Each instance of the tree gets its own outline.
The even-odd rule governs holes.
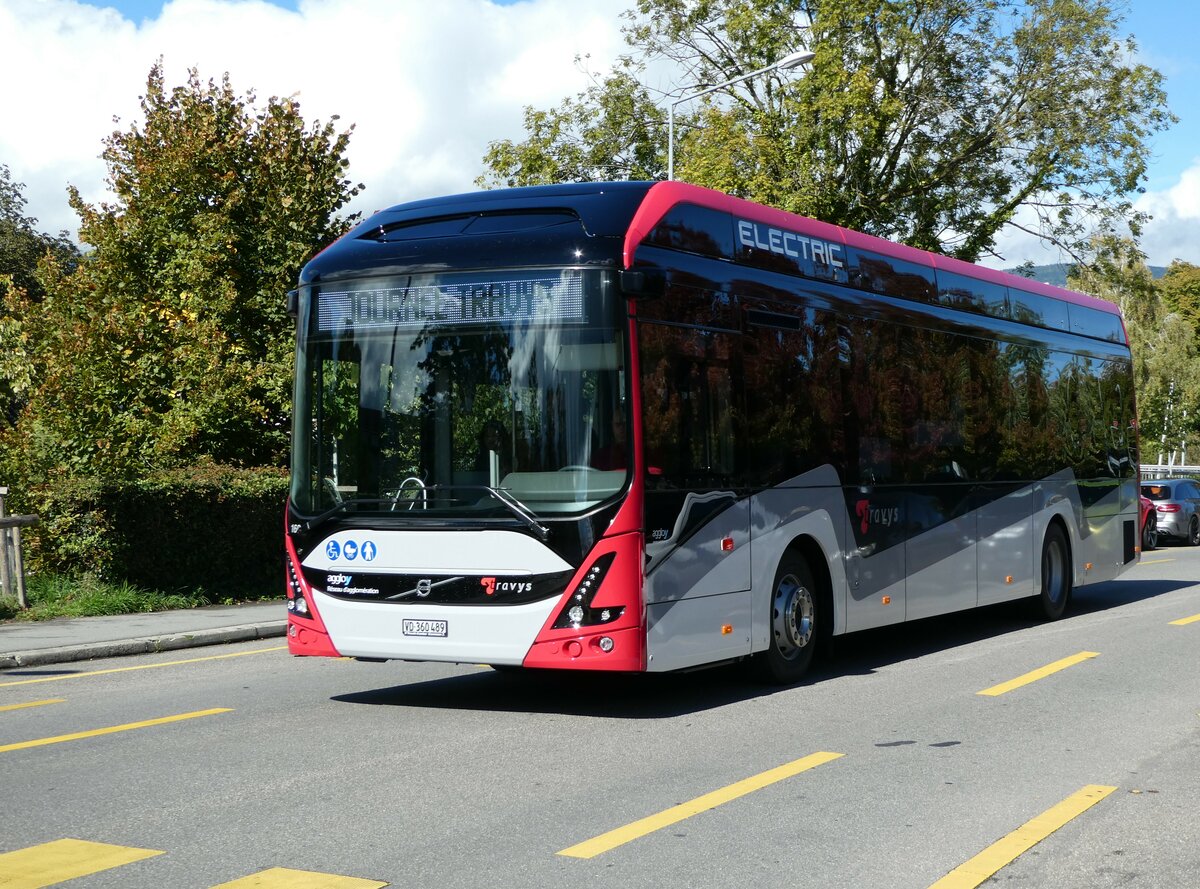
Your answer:
[[[663,173],[666,150],[661,112],[650,112],[653,90],[641,79],[668,66],[678,72],[678,85],[659,102],[766,66],[803,45],[817,53],[807,77],[772,72],[715,93],[678,117],[677,165],[680,178],[971,261],[994,252],[997,236],[1006,225],[1027,228],[1078,257],[1095,233],[1141,225],[1130,199],[1144,178],[1150,136],[1171,123],[1159,72],[1132,61],[1134,42],[1119,39],[1120,16],[1106,0],[639,0],[623,31],[630,50],[608,77],[551,112],[526,111],[527,139],[492,143],[482,184],[553,181],[607,174],[604,164],[579,165],[568,161],[591,143],[594,125],[625,137],[612,144],[642,159],[638,172]]]
[[[1131,240],[1108,237],[1094,241],[1092,257],[1086,265],[1077,267],[1068,280],[1068,286],[1116,303],[1123,313],[1133,358],[1135,389],[1143,455],[1142,462],[1156,462],[1164,441],[1170,451],[1181,439],[1193,437],[1200,427],[1200,340],[1192,323],[1172,308],[1160,284],[1154,280],[1143,255]]]
[[[34,275],[38,263],[48,252],[63,262],[72,263],[78,259],[79,252],[65,231],[53,236],[38,231],[36,219],[24,215],[25,199],[23,194],[24,186],[13,181],[8,167],[0,163],[0,275],[9,276],[12,285],[38,296],[41,291]]]
[[[1200,267],[1180,260],[1174,260],[1159,282],[1160,287],[1168,306],[1187,320],[1200,335]]]
[[[238,96],[226,75],[219,84],[190,71],[186,85],[167,90],[160,62],[151,69],[141,107],[143,121],[106,138],[104,151],[114,203],[89,206],[72,187],[69,200],[81,219],[80,238],[94,248],[76,270],[46,262],[39,277],[45,298],[15,294],[14,322],[0,336],[0,375],[15,380],[28,402],[4,443],[22,456],[23,469],[34,481],[56,471],[129,477],[204,460],[252,466],[281,465],[286,454],[293,338],[284,299],[305,259],[349,227],[336,213],[361,189],[344,178],[349,131],[337,133],[332,122],[306,126],[296,100],[272,98],[256,109],[254,93]]]
[[[567,99],[558,108],[543,112],[526,106],[523,122],[530,139],[518,146],[507,139],[491,143],[484,161],[491,175],[478,177],[476,185],[500,184],[511,187],[562,181],[601,181],[649,179],[659,176],[658,132],[664,124],[664,116],[645,87],[638,83],[631,71],[618,69],[602,81],[598,81],[573,100]]]
[[[13,328],[12,307],[18,292],[38,301],[45,295],[36,275],[39,262],[46,261],[72,269],[79,260],[79,251],[65,231],[55,237],[38,231],[36,219],[24,215],[25,201],[22,184],[14,182],[7,166],[0,163],[0,339],[5,330]],[[12,381],[0,372],[0,420],[13,422],[23,402]]]

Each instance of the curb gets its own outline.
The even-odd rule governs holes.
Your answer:
[[[287,621],[283,620],[164,635],[6,653],[0,654],[0,669],[36,666],[100,658],[106,658],[158,652],[285,636]]]

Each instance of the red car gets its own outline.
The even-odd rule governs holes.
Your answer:
[[[1143,552],[1154,550],[1157,544],[1157,513],[1153,501],[1144,495],[1140,497],[1141,515],[1141,547]]]

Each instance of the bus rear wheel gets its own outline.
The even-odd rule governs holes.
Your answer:
[[[1057,620],[1064,614],[1072,589],[1071,565],[1069,545],[1061,526],[1057,524],[1050,524],[1044,540],[1041,564],[1041,588],[1037,603],[1039,614],[1047,620]]]
[[[777,570],[771,593],[770,612],[770,641],[767,650],[756,656],[759,678],[775,684],[791,684],[800,680],[811,666],[817,646],[819,621],[822,619],[820,601],[810,567],[799,554],[789,553],[784,556]]]

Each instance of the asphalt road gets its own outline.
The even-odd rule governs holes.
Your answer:
[[[0,888],[68,885],[72,889],[286,886],[319,889],[564,886],[665,887],[967,887],[993,876],[991,885],[1031,887],[1200,887],[1200,690],[1197,685],[1200,638],[1200,612],[1200,549],[1170,547],[1153,552],[1120,581],[1077,590],[1073,611],[1057,624],[1036,623],[1009,606],[848,637],[808,683],[785,691],[752,685],[735,668],[665,677],[548,676],[498,673],[484,667],[294,659],[269,641],[0,673]]]

